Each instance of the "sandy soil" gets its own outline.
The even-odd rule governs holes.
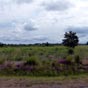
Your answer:
[[[59,81],[61,80],[55,81],[51,80],[53,81],[48,81],[34,80],[29,79],[31,78],[26,79],[28,78],[0,78],[0,88],[88,88],[88,79],[82,79],[84,80],[80,79],[75,79],[71,80],[73,79],[70,80],[66,79],[68,80]]]

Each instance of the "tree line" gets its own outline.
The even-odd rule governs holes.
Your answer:
[[[79,43],[79,39],[76,33],[77,32],[68,31],[70,32],[66,32],[64,35],[64,40],[63,38],[62,43],[48,43],[50,42],[41,43],[27,44],[19,44],[21,43],[17,44],[9,44],[1,42],[0,43],[0,47],[7,46],[50,46],[63,45],[68,46],[73,48],[77,45],[88,45],[88,41],[85,43]]]

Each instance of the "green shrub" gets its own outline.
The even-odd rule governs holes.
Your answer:
[[[38,65],[41,63],[39,62],[40,60],[34,56],[33,56],[31,57],[26,60],[26,64],[29,65],[34,65],[32,66]]]
[[[67,61],[73,61],[74,59],[72,55],[68,55],[66,58]]]
[[[0,64],[3,64],[4,63],[4,59],[0,59]]]
[[[74,55],[74,50],[73,49],[69,49],[68,52],[68,54],[72,55],[73,53]]]
[[[80,64],[81,62],[81,60],[78,54],[77,56],[76,54],[75,58],[75,62],[76,64]]]

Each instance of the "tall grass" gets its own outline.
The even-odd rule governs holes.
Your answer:
[[[33,56],[36,56],[36,58],[45,59],[50,59],[54,58],[52,59],[60,58],[64,58],[67,54],[67,48],[63,46],[47,46],[49,47],[35,46],[34,47],[32,46],[28,47],[0,47],[0,59],[11,60],[15,60],[19,61],[22,60],[26,60],[26,58],[29,58]],[[82,58],[84,58],[88,56],[88,46],[77,46],[75,49],[75,55],[78,55]]]

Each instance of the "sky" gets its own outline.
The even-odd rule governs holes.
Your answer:
[[[25,44],[34,43],[42,43],[46,42],[53,43],[61,43],[63,38],[64,38],[64,33],[70,31],[76,32],[79,38],[81,44],[82,43],[86,43],[88,40],[88,0],[0,0],[0,42],[7,43],[14,43],[18,44],[21,43]]]

